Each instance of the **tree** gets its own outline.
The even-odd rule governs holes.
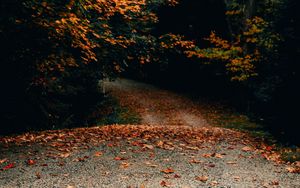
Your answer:
[[[98,81],[104,77],[112,78],[128,66],[136,66],[152,61],[160,61],[155,54],[159,52],[159,39],[151,35],[150,31],[158,20],[155,11],[158,6],[175,5],[177,1],[153,0],[111,0],[107,1],[97,0],[65,0],[61,1],[45,0],[6,0],[1,1],[0,36],[2,48],[1,58],[4,81],[4,96],[2,100],[2,119],[9,129],[13,131],[12,125],[25,127],[34,125],[42,128],[65,127],[76,124],[82,125],[86,120],[87,115],[102,98],[102,94],[98,91]]]

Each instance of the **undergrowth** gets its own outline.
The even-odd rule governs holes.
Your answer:
[[[104,101],[97,106],[94,111],[91,115],[91,118],[96,125],[101,125],[122,124],[139,124],[141,120],[141,118],[139,114],[133,111],[126,107],[124,107],[120,105],[118,100],[115,98],[111,96],[106,96]]]

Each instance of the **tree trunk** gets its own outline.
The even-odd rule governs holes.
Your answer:
[[[245,4],[245,8],[244,13],[245,11],[245,19],[249,19],[249,18],[253,17],[254,13],[255,15],[256,8],[256,4],[255,0],[247,0],[247,2]]]

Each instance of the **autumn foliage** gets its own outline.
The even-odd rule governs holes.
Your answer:
[[[101,0],[59,1],[34,1],[30,0],[14,1],[1,1],[0,36],[2,42],[1,61],[4,65],[2,69],[5,80],[5,96],[3,100],[4,104],[1,114],[5,123],[19,127],[33,126],[34,125],[45,128],[67,126],[88,123],[86,117],[94,106],[103,100],[98,88],[98,81],[103,78],[111,78],[120,73],[129,66],[136,66],[154,61],[160,61],[159,57],[160,39],[151,35],[152,26],[158,21],[155,11],[160,6],[175,6],[177,1],[165,1],[115,0],[105,1]]]

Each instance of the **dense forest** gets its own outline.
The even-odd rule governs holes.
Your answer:
[[[241,112],[249,114],[255,120],[260,122],[279,134],[285,133],[292,141],[297,142],[299,128],[297,116],[299,97],[299,70],[297,65],[299,58],[299,1],[295,0],[205,0],[201,1],[181,0],[76,0],[1,0],[0,5],[0,30],[2,91],[1,104],[1,135],[18,131],[62,128],[94,124],[92,112],[100,110],[105,98],[99,86],[99,81],[105,79],[113,79],[120,76],[130,77],[177,90],[191,92],[197,96],[226,100]]]

